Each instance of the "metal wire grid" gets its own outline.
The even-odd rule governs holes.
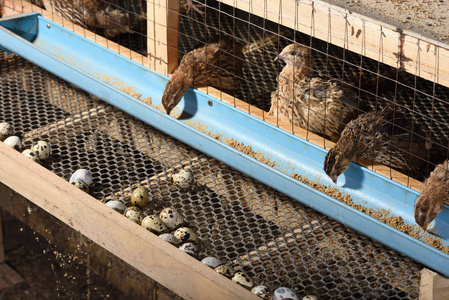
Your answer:
[[[86,168],[92,171],[94,179],[91,194],[98,199],[117,199],[129,206],[129,193],[135,185],[144,184],[149,187],[155,213],[169,205],[180,211],[201,239],[202,255],[214,255],[229,262],[237,270],[244,270],[257,284],[265,284],[273,288],[284,286],[292,287],[299,295],[316,294],[322,299],[338,298],[347,299],[407,299],[418,298],[419,270],[423,267],[408,258],[293,200],[198,151],[129,116],[37,67],[17,56],[0,52],[0,71],[2,80],[0,86],[0,121],[12,123],[16,134],[23,137],[26,148],[39,139],[50,141],[52,145],[51,159],[43,166],[67,180],[77,168]],[[196,183],[201,187],[191,192],[182,192],[167,181],[167,174],[180,166],[190,168],[194,171]]]

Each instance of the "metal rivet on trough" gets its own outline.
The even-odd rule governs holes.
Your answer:
[[[209,106],[213,106],[213,104],[212,100],[208,100],[208,104]]]

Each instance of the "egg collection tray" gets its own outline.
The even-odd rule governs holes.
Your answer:
[[[198,91],[189,90],[179,107],[186,119],[175,119],[123,92],[104,78],[120,83],[121,87],[131,87],[145,99],[151,96],[153,106],[158,104],[168,78],[152,72],[35,14],[27,14],[22,16],[2,19],[0,23],[1,46],[23,57],[2,53],[0,68],[2,75],[1,99],[12,99],[1,103],[0,120],[12,123],[28,144],[38,139],[49,140],[54,146],[53,158],[45,166],[67,181],[73,171],[82,167],[91,170],[95,179],[91,196],[100,199],[114,199],[126,202],[132,188],[139,184],[148,184],[153,198],[178,209],[199,234],[203,244],[203,254],[214,255],[227,260],[238,269],[242,268],[257,282],[276,287],[284,285],[294,288],[299,295],[312,293],[343,298],[417,298],[420,265],[395,251],[383,246],[339,223],[343,223],[445,274],[449,262],[448,255],[427,245],[293,179],[287,173],[294,172],[328,185],[331,181],[324,176],[322,166],[325,150],[284,132]],[[340,178],[338,188],[353,197],[354,201],[376,209],[385,208],[411,222],[417,193],[359,166],[353,164],[345,175]],[[189,126],[188,122],[203,125],[207,130],[234,138],[271,158],[277,165],[275,170]],[[186,166],[193,169],[197,183],[204,188],[184,194],[167,182],[167,175],[175,169]],[[94,99],[85,92],[70,86],[62,79],[48,74],[30,61],[113,105]],[[447,211],[443,211],[435,226],[436,230],[444,228]],[[324,213],[332,218],[325,217],[308,206]],[[284,195],[262,184],[266,183]]]

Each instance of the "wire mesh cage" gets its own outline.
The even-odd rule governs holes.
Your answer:
[[[189,87],[197,88],[247,113],[330,151],[322,167],[334,182],[345,171],[351,161],[355,161],[399,183],[420,191],[425,178],[448,157],[447,108],[449,79],[444,68],[448,61],[449,53],[445,45],[316,1],[247,1],[233,0],[139,1],[49,0],[43,1],[3,0],[4,7],[23,12],[39,10],[50,19],[164,75],[173,74],[161,101],[169,114]],[[44,166],[66,179],[78,167],[88,167],[98,180],[91,191],[93,197],[103,201],[118,200],[130,206],[129,199],[132,189],[141,184],[148,186],[155,200],[178,209],[200,235],[203,256],[216,255],[248,274],[255,282],[273,287],[288,286],[300,295],[315,294],[323,298],[418,298],[419,264],[390,249],[287,197],[198,151],[189,147],[52,76],[21,59],[2,54],[2,98],[13,99],[2,104],[0,119],[13,123],[28,144],[43,137],[52,141],[59,154]],[[183,167],[192,169],[202,189],[182,194],[167,180],[172,171]],[[300,180],[322,191],[331,190],[311,180],[297,176]],[[17,121],[12,116],[17,113],[24,117]]]

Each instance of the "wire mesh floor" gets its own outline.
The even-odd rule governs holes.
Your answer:
[[[201,255],[214,255],[232,264],[236,270],[243,269],[257,284],[265,284],[273,288],[286,286],[294,289],[298,295],[317,294],[322,299],[334,298],[355,299],[403,299],[418,298],[421,265],[394,251],[248,177],[243,174],[147,125],[97,99],[17,56],[0,52],[0,121],[12,123],[16,135],[23,137],[25,148],[40,139],[49,141],[52,145],[51,159],[43,165],[67,181],[77,168],[87,168],[93,173],[94,181],[91,195],[97,199],[118,199],[128,205],[130,191],[135,185],[144,184],[149,187],[153,203],[157,203],[154,213],[159,212],[162,207],[174,207],[181,212],[191,226],[199,235],[203,249]],[[167,174],[178,167],[190,167],[194,171],[196,183],[202,187],[196,191],[184,192],[179,190],[167,181]]]

